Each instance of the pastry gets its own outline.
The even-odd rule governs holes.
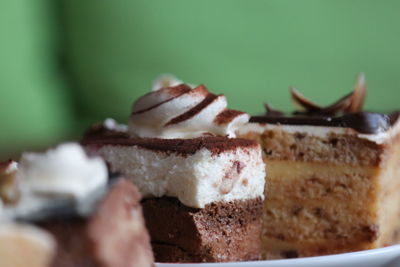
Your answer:
[[[248,121],[248,115],[242,112],[228,109],[225,96],[210,94],[205,86],[201,85],[192,89],[189,85],[169,82],[161,82],[154,91],[138,99],[134,104],[127,131],[108,120],[105,124],[92,127],[86,134],[83,143],[89,153],[99,155],[105,159],[111,172],[122,175],[136,184],[144,198],[142,202],[146,223],[150,233],[156,260],[162,262],[214,262],[256,260],[260,259],[261,216],[265,178],[265,168],[262,160],[260,147],[256,142],[235,137],[235,130]]]
[[[149,237],[146,230],[140,204],[141,195],[134,185],[126,180],[117,177],[109,182],[106,165],[101,158],[88,158],[82,147],[74,143],[68,143],[59,146],[44,153],[24,153],[18,165],[14,162],[7,162],[0,177],[0,192],[8,192],[0,195],[4,203],[3,208],[0,212],[0,219],[4,221],[18,221],[35,226],[23,226],[22,230],[27,229],[41,239],[34,240],[37,245],[33,244],[32,238],[23,231],[24,237],[21,241],[22,246],[14,253],[23,253],[28,255],[39,252],[40,266],[69,267],[69,266],[100,267],[153,266],[153,258]],[[14,231],[22,226],[13,226],[10,236],[2,237],[0,228],[0,238],[13,240],[19,238],[21,231]],[[12,248],[13,242],[9,246],[1,242],[0,252]],[[20,259],[22,266],[30,266],[28,257]],[[0,266],[7,266],[9,258],[0,258]]]
[[[399,241],[400,222],[398,218],[400,211],[400,185],[398,164],[400,163],[400,125],[396,114],[388,115],[361,111],[366,92],[364,76],[360,76],[353,92],[328,107],[318,106],[302,96],[296,89],[291,90],[293,99],[302,109],[291,115],[286,115],[267,106],[267,115],[251,117],[249,124],[241,128],[238,136],[259,142],[264,150],[264,160],[268,169],[267,186],[265,191],[266,199],[264,207],[262,240],[264,257],[268,259],[313,256],[340,253],[388,246]]]

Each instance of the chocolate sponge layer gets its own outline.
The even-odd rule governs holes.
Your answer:
[[[261,256],[261,219],[263,202],[261,198],[228,202],[221,202],[209,204],[203,209],[196,209],[185,206],[176,199],[168,197],[145,199],[142,204],[147,227],[149,231],[156,260],[160,262],[221,262],[236,261],[259,260]]]

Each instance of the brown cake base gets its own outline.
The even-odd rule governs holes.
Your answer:
[[[57,252],[52,265],[54,267],[100,267],[153,266],[153,256],[151,250],[149,237],[144,225],[140,204],[140,195],[136,188],[133,184],[125,180],[120,180],[117,184],[113,186],[92,217],[88,219],[76,218],[66,218],[47,220],[38,225],[50,232],[56,240],[57,244]]]
[[[190,208],[181,204],[177,199],[168,197],[143,200],[142,205],[147,227],[150,234],[156,261],[161,262],[220,262],[257,260],[261,259],[261,219],[263,202],[261,198],[246,200],[239,200],[226,203],[222,202],[209,204],[203,209]]]

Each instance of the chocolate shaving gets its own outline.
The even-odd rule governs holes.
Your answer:
[[[323,108],[312,102],[304,97],[296,88],[292,87],[291,89],[290,87],[291,96],[294,103],[298,105],[301,109],[311,113],[322,110]]]
[[[272,107],[269,103],[265,103],[264,106],[266,110],[266,115],[269,116],[284,116],[284,112],[283,112]]]
[[[332,104],[326,107],[322,107],[314,103],[308,99],[303,96],[297,89],[291,87],[291,95],[293,100],[301,109],[300,111],[296,111],[295,114],[309,115],[330,116],[362,111],[361,110],[365,100],[366,94],[366,86],[364,74],[360,74],[358,78],[355,86],[353,92],[349,93]]]
[[[346,95],[334,103],[326,107],[322,107],[310,101],[294,88],[291,88],[291,94],[294,101],[302,110],[294,112],[295,116],[287,116],[280,114],[275,114],[272,108],[265,103],[266,115],[262,116],[255,116],[251,117],[250,122],[261,123],[297,125],[323,126],[328,127],[338,127],[351,128],[360,133],[369,134],[377,134],[386,131],[397,122],[400,117],[400,111],[394,112],[387,115],[377,113],[361,111],[366,97],[366,86],[364,74],[361,73],[358,77],[353,92]]]
[[[354,88],[350,105],[346,111],[348,113],[361,111],[366,97],[366,87],[365,76],[362,72],[358,77]]]

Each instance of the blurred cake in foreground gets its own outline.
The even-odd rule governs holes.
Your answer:
[[[235,131],[249,120],[249,116],[242,112],[228,109],[225,96],[210,94],[203,84],[194,88],[179,82],[166,80],[155,84],[154,91],[138,99],[134,104],[128,130],[118,127],[109,120],[103,125],[97,125],[87,132],[83,142],[89,152],[103,157],[113,173],[119,173],[136,184],[144,197],[142,203],[147,226],[150,233],[156,260],[163,262],[213,262],[257,260],[261,257],[261,217],[265,176],[265,169],[259,145],[255,141],[235,138]]]
[[[153,266],[153,258],[148,234],[145,227],[140,204],[140,194],[133,184],[123,179],[109,181],[106,165],[101,158],[89,158],[78,144],[71,143],[61,145],[45,153],[24,153],[19,164],[13,162],[3,163],[0,175],[0,196],[4,206],[0,211],[0,231],[0,266],[16,266],[93,267]],[[16,224],[11,221],[16,221],[23,224]],[[36,225],[27,227],[27,223]]]
[[[53,237],[45,231],[37,227],[30,225],[26,225],[7,222],[8,223],[0,223],[0,266],[9,267],[46,267],[51,266],[51,263],[55,254],[56,248],[55,241]]]
[[[400,221],[400,124],[397,119],[397,114],[387,115],[361,111],[366,92],[364,76],[360,75],[353,92],[328,107],[321,107],[306,99],[293,88],[292,93],[293,100],[304,109],[291,116],[287,116],[267,105],[267,115],[252,117],[249,124],[240,130],[239,137],[258,141],[264,150],[264,160],[268,168],[268,175],[263,220],[264,224],[262,240],[265,258],[283,258],[312,256],[347,252],[374,248],[391,245],[399,241]]]

